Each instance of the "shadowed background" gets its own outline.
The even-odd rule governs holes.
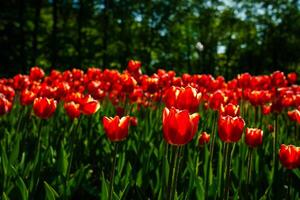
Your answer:
[[[102,68],[124,69],[129,59],[137,59],[142,61],[144,73],[153,73],[157,68],[172,69],[178,72],[201,73],[210,73],[214,75],[223,75],[228,79],[239,73],[247,71],[253,74],[266,73],[276,70],[281,70],[285,72],[296,71],[300,72],[299,66],[300,56],[300,2],[296,0],[261,1],[231,0],[222,1],[214,0],[205,1],[197,0],[163,0],[143,1],[121,0],[12,0],[0,2],[0,76],[9,76],[19,73],[27,73],[30,67],[37,65],[49,71],[54,68],[63,70],[75,67],[85,69],[90,66],[96,66]],[[196,42],[201,42],[204,47],[203,51],[196,50]]]

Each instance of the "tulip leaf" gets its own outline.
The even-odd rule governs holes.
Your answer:
[[[26,185],[21,177],[18,177],[16,183],[17,186],[21,194],[22,198],[22,200],[27,200],[29,196],[28,190],[26,186]]]
[[[2,197],[3,200],[9,200],[9,199],[5,192],[3,192]]]
[[[58,193],[45,181],[44,182],[44,186],[46,193],[46,199],[49,200],[54,200],[59,197]]]
[[[108,185],[107,185],[105,177],[103,172],[102,171],[101,186],[101,199],[108,199]]]
[[[61,142],[59,151],[58,156],[57,165],[58,171],[62,174],[64,175],[62,176],[66,176],[66,175],[68,168],[68,160],[64,147],[63,142]]]
[[[16,137],[16,141],[14,142],[14,146],[10,155],[9,159],[10,163],[14,164],[17,160],[18,158],[19,153],[20,139],[21,136],[17,135],[20,133],[15,133],[17,134]]]

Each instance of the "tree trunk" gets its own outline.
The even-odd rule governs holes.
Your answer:
[[[52,69],[56,67],[55,65],[57,64],[57,22],[58,18],[57,9],[57,0],[53,0],[53,4],[52,15],[53,19],[52,32],[52,60],[51,58],[52,62],[52,65],[50,69]]]
[[[37,40],[39,29],[40,14],[41,6],[41,0],[35,0],[35,10],[34,27],[33,35],[32,48],[32,57],[31,66],[36,65],[37,49]]]
[[[26,65],[25,50],[25,43],[24,28],[25,22],[24,18],[25,6],[25,2],[24,0],[20,0],[19,3],[20,6],[19,11],[19,20],[20,28],[19,26],[20,40],[20,61],[21,69],[24,69],[27,71],[29,70],[29,66]],[[22,71],[22,73],[26,73],[23,70]]]
[[[77,63],[80,67],[82,64],[82,26],[83,10],[83,4],[82,0],[79,0],[79,12],[77,22],[78,20],[78,28],[77,26],[78,30],[77,29],[78,33],[78,38],[77,43],[78,43],[77,47],[78,57],[78,63]]]

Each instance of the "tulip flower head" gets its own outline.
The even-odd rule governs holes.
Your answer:
[[[210,135],[208,134],[207,133],[207,132],[202,132],[202,133],[199,137],[198,141],[200,146],[204,145],[205,144],[209,143],[210,139]]]
[[[228,115],[226,116],[220,116],[219,120],[218,121],[218,134],[221,140],[224,142],[230,143],[231,142],[235,142],[239,141],[242,135],[245,124],[244,120],[239,116],[237,117],[233,117]]]
[[[125,116],[120,119],[119,116],[115,116],[114,118],[105,116],[103,119],[103,124],[105,132],[110,141],[115,142],[125,140],[128,135],[128,131],[130,123],[130,118],[129,116]]]
[[[186,144],[192,140],[198,128],[198,124],[200,117],[199,113],[195,113],[190,115],[188,111],[189,110],[179,110],[172,107],[171,109],[165,108],[163,112],[163,132],[164,138],[169,144],[174,145],[180,146]]]
[[[196,89],[190,86],[184,87],[186,88],[173,86],[166,90],[163,100],[168,108],[174,107],[182,110],[186,109],[190,111],[190,112],[194,112],[198,109],[200,102],[202,94],[198,93]]]
[[[6,97],[2,94],[0,92],[0,115],[3,115],[11,111],[12,107],[12,103],[6,99]]]
[[[245,141],[248,146],[252,148],[256,147],[262,144],[263,138],[263,131],[261,129],[253,128],[247,128],[246,130]]]
[[[281,163],[285,168],[290,169],[294,169],[300,167],[300,148],[293,145],[287,145],[283,144],[280,146],[279,155],[279,159]]]
[[[40,97],[35,99],[33,103],[33,108],[35,115],[39,117],[39,118],[46,119],[50,118],[54,113],[56,109],[57,105],[57,101],[51,98],[50,99],[46,97]]]
[[[224,106],[222,103],[220,109],[220,114],[223,115],[229,115],[233,117],[238,116],[240,114],[240,110],[239,105],[235,105],[231,103],[228,104]]]
[[[291,121],[297,121],[300,125],[300,110],[299,109],[295,109],[291,111],[288,111],[288,116]]]
[[[81,113],[80,108],[80,104],[73,102],[75,101],[71,101],[69,102],[65,102],[64,107],[67,114],[71,119],[77,118],[79,117]]]
[[[32,104],[34,100],[36,97],[36,93],[32,91],[26,89],[22,91],[20,97],[20,104],[23,105],[23,106]]]

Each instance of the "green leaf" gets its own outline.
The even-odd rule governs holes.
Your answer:
[[[29,196],[28,191],[28,190],[26,186],[26,185],[21,177],[18,177],[16,183],[17,186],[20,191],[22,198],[22,200],[27,200],[28,198],[28,194]]]
[[[64,175],[62,176],[66,176],[67,171],[68,167],[68,160],[64,147],[63,142],[61,142],[59,151],[58,155],[57,166],[58,171],[62,174]]]
[[[6,194],[7,193],[3,192],[2,197],[3,200],[9,200],[9,199]]]
[[[46,199],[49,200],[54,200],[59,197],[59,196],[55,190],[45,181],[44,180],[44,185],[46,193]]]
[[[105,179],[104,173],[102,171],[102,175],[101,188],[101,199],[108,199],[108,186]]]
[[[7,155],[5,150],[4,145],[1,145],[1,161],[2,165],[3,173],[4,176],[8,175],[8,170],[9,162],[7,158]]]
[[[14,146],[10,155],[9,159],[10,163],[14,164],[17,160],[19,155],[20,137],[21,137],[20,135],[16,135],[16,141],[14,142]],[[17,132],[16,134],[18,134]]]

